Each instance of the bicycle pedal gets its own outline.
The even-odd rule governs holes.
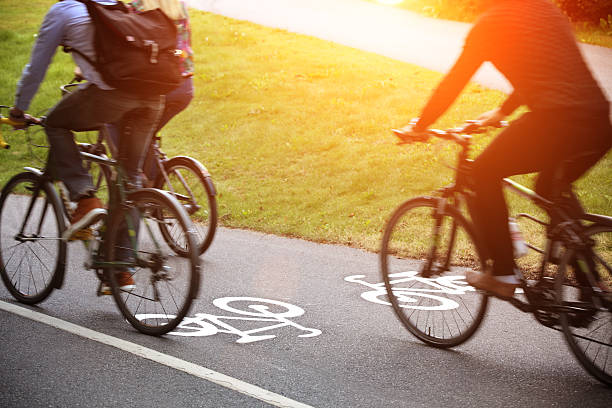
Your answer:
[[[96,295],[99,297],[104,296],[112,295],[112,291],[109,285],[104,282],[100,281],[98,287]]]
[[[79,240],[88,240],[92,238],[92,233],[86,234],[78,234],[82,231],[87,231],[88,229],[91,233],[91,229],[89,227],[99,221],[106,216],[107,212],[104,208],[96,208],[88,213],[87,215],[77,222],[71,225],[66,229],[62,235],[62,239],[70,241],[78,239]],[[85,238],[72,238],[74,237],[78,237],[83,235]]]

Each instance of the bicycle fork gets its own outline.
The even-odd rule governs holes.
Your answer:
[[[426,263],[422,272],[423,277],[427,278],[435,274],[449,270],[450,266],[450,258],[455,242],[457,225],[454,219],[451,228],[451,234],[449,238],[448,246],[446,250],[446,254],[443,255],[442,262],[436,265],[436,260],[438,257],[438,246],[441,240],[443,222],[443,218],[446,212],[447,198],[440,198],[435,209],[434,208],[432,216],[435,221],[432,246],[429,252]]]

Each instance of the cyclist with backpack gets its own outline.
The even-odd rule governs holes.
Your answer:
[[[554,200],[558,191],[568,191],[570,183],[576,180],[605,155],[612,145],[612,128],[609,117],[609,104],[583,59],[567,18],[548,0],[483,0],[488,8],[474,25],[466,38],[464,49],[453,67],[439,85],[424,108],[418,121],[403,128],[405,133],[417,140],[426,140],[427,136],[423,132],[445,112],[483,62],[490,61],[513,85],[514,91],[500,107],[484,114],[478,119],[483,126],[495,124],[510,114],[521,105],[526,105],[530,110],[501,132],[473,163],[472,175],[475,195],[469,204],[472,216],[493,261],[492,267],[484,273],[472,273],[467,275],[468,284],[502,298],[512,297],[522,278],[514,261],[508,223],[508,214],[502,190],[502,179],[511,175],[539,172],[535,190],[541,195]],[[562,179],[558,180],[559,171],[569,159],[571,164],[563,168]],[[604,283],[599,281],[600,288],[607,290]]]
[[[61,180],[69,191],[70,199],[77,202],[77,208],[71,220],[70,228],[73,232],[73,238],[81,238],[78,232],[106,213],[101,202],[94,195],[95,190],[90,176],[83,166],[72,132],[98,128],[106,123],[118,123],[121,129],[130,128],[128,143],[122,143],[123,150],[120,155],[122,165],[135,186],[139,185],[144,154],[163,108],[162,91],[143,94],[134,89],[121,88],[114,84],[109,84],[107,78],[114,78],[103,72],[100,60],[101,35],[90,16],[91,8],[101,4],[117,4],[113,1],[91,0],[62,0],[51,6],[44,19],[31,54],[30,61],[24,69],[17,88],[15,105],[10,111],[10,118],[15,121],[23,121],[27,118],[24,113],[28,108],[43,79],[58,46],[62,45],[78,52],[72,53],[73,58],[88,82],[76,91],[65,96],[49,112],[45,121],[45,130],[50,146],[47,167],[51,177]],[[119,272],[119,281],[123,290],[133,289],[134,282],[128,271]],[[154,55],[149,59],[161,60],[162,56]]]
[[[164,108],[157,126],[154,130],[154,134],[158,133],[171,119],[186,108],[194,97],[193,75],[194,71],[194,55],[191,46],[191,36],[187,6],[183,0],[134,0],[128,4],[137,14],[150,10],[159,9],[173,21],[176,27],[177,35],[177,50],[180,50],[180,70],[182,79],[180,85],[166,94]],[[151,144],[146,155],[143,169],[147,181],[152,182],[156,179],[158,171],[154,149]],[[114,125],[109,125],[108,128],[111,139],[116,145],[118,137],[118,128]]]

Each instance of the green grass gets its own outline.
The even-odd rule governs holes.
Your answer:
[[[423,15],[430,17],[465,22],[473,22],[478,17],[479,13],[476,6],[478,1],[442,0],[399,0],[393,1],[387,0],[388,3],[399,3],[392,6],[423,14]],[[612,26],[606,22],[601,25],[584,23],[575,23],[574,28],[577,39],[581,42],[612,48]],[[375,3],[385,3],[385,0],[364,0]]]
[[[451,181],[452,172],[443,165],[454,162],[456,149],[444,143],[397,147],[389,129],[403,125],[418,114],[428,96],[441,78],[440,74],[384,57],[312,38],[192,10],[193,43],[196,55],[195,98],[188,109],[172,120],[164,130],[163,148],[169,155],[188,154],[204,163],[211,173],[217,189],[221,224],[225,226],[377,250],[386,219],[397,205],[415,195],[427,193]],[[0,13],[16,16],[3,30],[14,41],[6,41],[0,51],[1,85],[0,103],[12,104],[15,87],[43,13],[53,1],[30,1],[25,12],[17,0],[4,0],[0,6]],[[577,186],[580,195],[590,211],[610,214],[612,206],[612,157],[608,156]],[[442,128],[456,125],[498,105],[505,98],[502,93],[470,85],[451,109],[436,125]],[[36,112],[53,105],[59,97],[58,86],[71,79],[72,65],[66,55],[59,53],[30,111]],[[5,132],[16,149],[0,153],[0,184],[31,161],[21,144],[20,133]],[[477,137],[476,155],[491,140],[492,133]],[[510,205],[518,211],[531,208],[519,199],[513,198]],[[532,176],[520,176],[517,180],[531,183]]]

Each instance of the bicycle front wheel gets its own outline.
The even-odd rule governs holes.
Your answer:
[[[381,270],[387,293],[387,298],[398,318],[409,331],[423,342],[436,347],[445,348],[458,345],[470,338],[480,325],[486,309],[488,297],[466,284],[465,273],[470,270],[483,271],[484,260],[471,226],[455,208],[444,206],[445,198],[420,197],[405,202],[394,212],[385,229],[380,256]]]
[[[145,189],[128,194],[126,206],[121,209],[121,214],[112,217],[105,240],[106,254],[111,267],[106,270],[106,277],[110,282],[114,298],[123,315],[137,330],[149,335],[162,335],[174,329],[184,318],[197,294],[199,283],[199,259],[196,250],[192,224],[181,206],[168,193],[153,189]],[[159,226],[167,222],[173,223],[177,236],[186,252],[186,256],[177,256],[161,236]],[[125,289],[125,284],[134,284],[135,288]]]
[[[587,274],[594,278],[596,274],[609,284],[612,280],[612,226],[594,225],[587,229],[585,235],[594,242],[592,261],[586,259],[572,250],[568,250],[562,259],[557,277],[557,298],[561,306],[560,321],[565,338],[571,350],[583,367],[593,376],[608,386],[612,386],[612,302],[604,297],[601,293],[593,290],[591,284],[584,285],[585,279],[581,279],[577,274],[577,268],[587,269]]]
[[[194,223],[196,235],[196,247],[199,254],[203,254],[211,244],[215,234],[217,225],[217,208],[214,187],[206,169],[197,161],[188,157],[180,156],[170,159],[164,163],[165,174],[160,175],[156,183],[156,188],[170,192],[184,208]],[[186,252],[180,241],[176,239],[176,232],[174,223],[169,222],[159,225],[163,236],[175,252],[182,255]]]
[[[64,228],[63,207],[52,185],[41,180],[41,176],[30,172],[25,172],[12,177],[4,187],[0,196],[0,274],[8,290],[18,301],[28,304],[35,304],[45,299],[51,292],[63,275],[65,269],[66,243],[61,238]]]

